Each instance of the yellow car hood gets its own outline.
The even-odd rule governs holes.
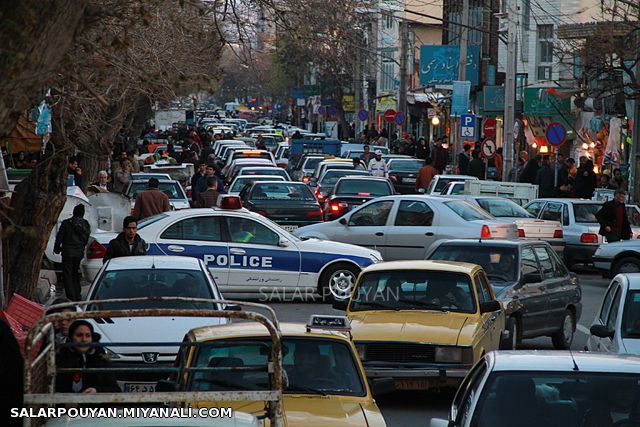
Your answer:
[[[351,312],[347,315],[351,321],[352,333],[355,341],[393,341],[426,342],[454,345],[458,344],[460,332],[467,320],[467,316],[460,313],[447,313],[427,311],[407,310],[406,311],[362,312]]]

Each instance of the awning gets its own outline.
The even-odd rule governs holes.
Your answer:
[[[407,101],[409,104],[422,103],[426,103],[431,104],[435,106],[441,101],[449,97],[442,94],[438,92],[407,92]]]

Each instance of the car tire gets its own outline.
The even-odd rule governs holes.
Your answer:
[[[612,277],[622,272],[625,273],[640,272],[640,259],[633,257],[624,257],[615,263],[612,269]]]
[[[560,325],[560,329],[552,335],[552,342],[555,349],[561,350],[565,350],[569,349],[572,343],[574,336],[576,328],[576,323],[575,316],[571,310],[567,309],[564,314]]]
[[[324,302],[330,302],[348,299],[351,295],[354,286],[359,273],[360,269],[350,264],[344,263],[337,263],[328,267],[321,275],[319,286],[319,292]]]
[[[503,339],[500,348],[502,350],[516,350],[519,345],[521,345],[521,337],[519,321],[516,316],[511,316],[508,320],[505,329],[509,334],[508,338]]]

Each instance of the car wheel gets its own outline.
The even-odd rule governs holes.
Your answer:
[[[521,338],[518,319],[514,315],[508,319],[505,329],[509,335],[507,338],[503,339],[500,348],[503,350],[516,350],[521,343]]]
[[[328,267],[323,273],[321,277],[319,290],[322,297],[323,301],[328,302],[338,301],[348,299],[351,295],[352,291],[359,273],[359,269],[352,265],[344,263],[339,263]]]
[[[555,348],[559,350],[565,350],[569,349],[572,343],[576,327],[576,323],[574,315],[571,310],[566,310],[564,314],[560,328],[556,333],[552,335],[552,342]]]
[[[613,275],[621,273],[633,273],[640,272],[640,259],[632,257],[626,257],[617,261],[613,269]]]

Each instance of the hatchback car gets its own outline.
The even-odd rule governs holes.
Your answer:
[[[457,386],[468,371],[485,353],[499,348],[504,326],[504,315],[482,270],[478,265],[452,262],[422,261],[385,262],[363,269],[349,302],[334,303],[335,309],[346,306],[347,316],[351,321],[352,334],[368,378],[394,378],[396,389],[423,389]]]
[[[357,176],[349,175],[338,179],[333,188],[331,196],[326,199],[324,206],[324,211],[325,221],[330,221],[338,218],[353,209],[373,199],[394,194],[394,189],[390,181],[386,178],[369,176]]]
[[[578,263],[592,264],[592,258],[598,248],[604,241],[604,237],[598,234],[600,227],[595,215],[602,207],[603,202],[584,199],[552,199],[536,199],[525,205],[525,209],[538,218],[542,219],[560,221],[563,226],[563,235],[565,243],[564,259],[566,264],[569,268]],[[638,207],[632,206],[627,206],[628,214],[633,212]],[[632,225],[632,232],[637,236],[640,230]]]
[[[294,182],[279,182],[273,180],[267,181],[254,182],[242,190],[239,195],[245,208],[272,220],[288,231],[293,231],[299,227],[323,221],[322,209],[319,203],[308,186],[302,183]]]
[[[430,427],[528,427],[551,426],[608,427],[635,427],[639,425],[637,409],[640,405],[640,358],[633,356],[551,351],[490,352],[472,369],[458,389],[450,408],[448,419],[431,419]]]
[[[387,161],[387,165],[389,172],[389,178],[393,184],[396,192],[403,194],[412,194],[416,193],[415,186],[417,176],[419,171],[425,164],[423,160],[419,159],[403,158],[391,159]]]
[[[227,194],[234,195],[238,195],[243,188],[247,185],[249,185],[255,182],[264,181],[286,181],[283,177],[279,176],[269,175],[238,175],[228,187]]]
[[[159,182],[159,190],[168,196],[170,204],[174,210],[186,209],[190,207],[189,201],[184,190],[178,181],[173,180],[161,179]],[[123,194],[131,200],[131,208],[134,208],[137,195],[148,188],[148,180],[132,180],[127,187]]]
[[[631,274],[619,274],[615,276],[604,295],[602,302],[590,329],[590,335],[588,339],[586,349],[592,351],[621,354],[622,353],[640,354],[640,274],[635,273]]]
[[[467,201],[420,195],[394,195],[375,199],[349,212],[337,220],[303,227],[294,232],[297,236],[345,242],[378,249],[382,253],[385,260],[424,260],[429,247],[437,240],[451,238],[471,238],[475,239],[502,238],[517,238],[517,233],[515,224],[507,224],[498,221],[485,211]]]
[[[515,349],[523,339],[550,335],[555,348],[566,349],[570,347],[582,310],[582,291],[576,276],[565,267],[560,258],[546,242],[530,242],[518,240],[442,240],[434,245],[426,258],[433,260],[465,262],[474,263],[482,266],[498,299],[502,305],[507,317],[505,339],[501,347],[508,349]]]
[[[170,256],[131,256],[112,259],[106,262],[92,283],[87,296],[87,301],[128,298],[157,297],[180,297],[214,299],[223,299],[216,284],[202,261],[194,258]],[[115,317],[111,319],[92,319],[95,331],[101,335],[101,342],[117,344],[105,347],[113,363],[119,366],[131,367],[173,363],[178,351],[178,345],[168,347],[157,343],[177,343],[191,329],[198,326],[227,323],[227,319],[218,319],[207,317],[177,317]],[[104,303],[98,302],[87,306],[86,311],[107,310],[165,308],[200,309],[217,310],[225,309],[223,305],[205,302],[167,301],[158,300],[121,303]],[[118,382],[123,391],[154,391],[155,382],[163,376],[156,373],[130,373],[121,374]],[[120,346],[116,343],[136,342],[136,346]]]

